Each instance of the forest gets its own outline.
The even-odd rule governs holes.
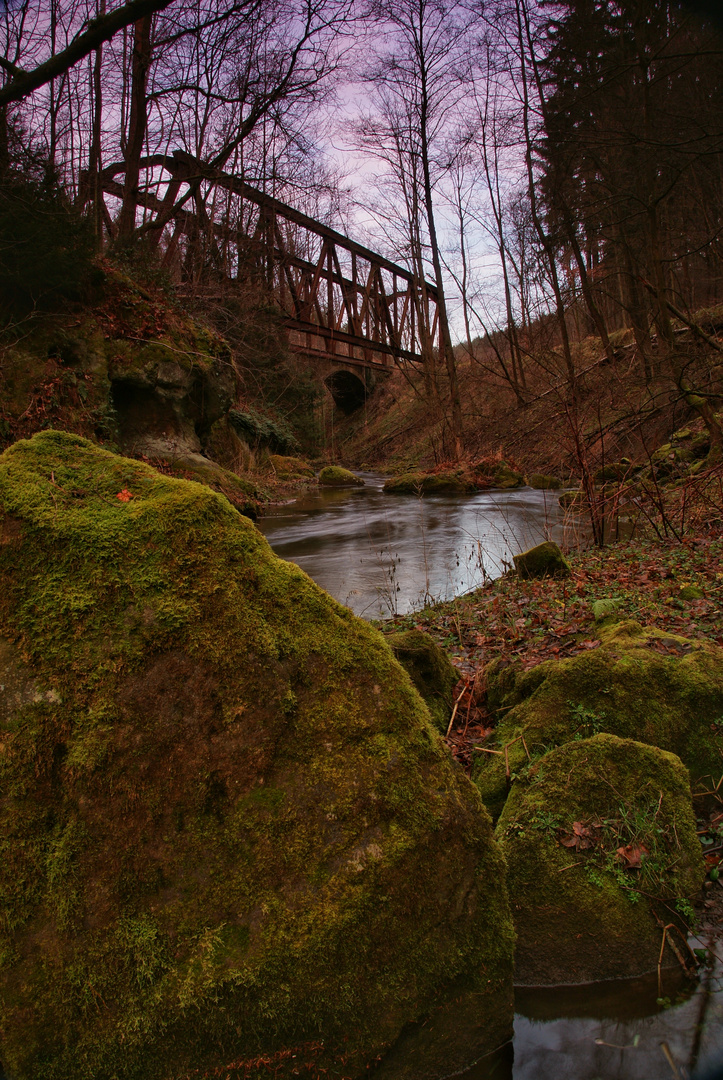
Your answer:
[[[712,0],[0,0],[0,1080],[323,1080],[560,1080],[717,1080],[723,1053],[723,14]]]

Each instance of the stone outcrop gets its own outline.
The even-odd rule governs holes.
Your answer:
[[[596,626],[601,645],[570,659],[547,661],[522,674],[515,666],[488,668],[488,693],[501,711],[491,748],[505,752],[511,775],[521,772],[529,758],[544,749],[603,732],[652,745],[677,755],[689,770],[694,784],[706,776],[719,776],[723,741],[723,649],[716,645],[690,640],[630,621]],[[507,793],[504,754],[479,754],[474,776],[486,804],[495,816],[501,812]]]
[[[510,1034],[512,933],[501,855],[477,792],[450,760],[425,706],[380,633],[322,592],[300,569],[275,557],[253,524],[207,486],[166,477],[144,463],[111,454],[72,434],[49,431],[11,446],[0,458],[0,682],[0,1058],[14,1080],[167,1080],[268,1056],[278,1077],[294,1075],[296,1050],[330,1077],[366,1075],[367,1065],[392,1044],[406,1025],[438,1010],[448,994],[473,994],[477,1026],[491,1045]],[[432,1075],[422,1063],[416,1077]]]
[[[632,740],[601,734],[556,748],[539,758],[513,787],[496,829],[507,861],[510,899],[518,935],[515,982],[524,985],[570,984],[637,976],[655,971],[662,954],[663,963],[679,968],[675,950],[684,952],[695,900],[706,875],[692,806],[688,773],[676,756]]]

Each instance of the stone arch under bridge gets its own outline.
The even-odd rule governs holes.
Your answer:
[[[315,375],[330,394],[336,407],[346,415],[350,415],[362,407],[380,384],[388,378],[394,368],[388,367],[376,369],[359,365],[349,365],[332,358],[324,359],[317,357],[313,366]]]

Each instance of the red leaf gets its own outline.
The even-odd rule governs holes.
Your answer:
[[[617,857],[625,864],[625,868],[636,869],[640,869],[643,857],[649,854],[648,849],[643,845],[632,844],[617,849]]]

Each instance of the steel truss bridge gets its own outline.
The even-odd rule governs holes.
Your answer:
[[[206,269],[210,264],[226,283],[261,281],[279,306],[293,352],[343,367],[389,370],[396,364],[421,364],[439,352],[439,326],[436,287],[351,239],[244,182],[240,177],[213,168],[178,150],[171,155],[154,155],[142,159],[137,203],[143,214],[142,232],[158,245],[164,238],[165,260],[192,263],[192,252],[204,249]],[[125,163],[106,167],[101,174],[101,188],[106,195],[123,198]],[[114,224],[104,204],[106,226],[113,235]]]

